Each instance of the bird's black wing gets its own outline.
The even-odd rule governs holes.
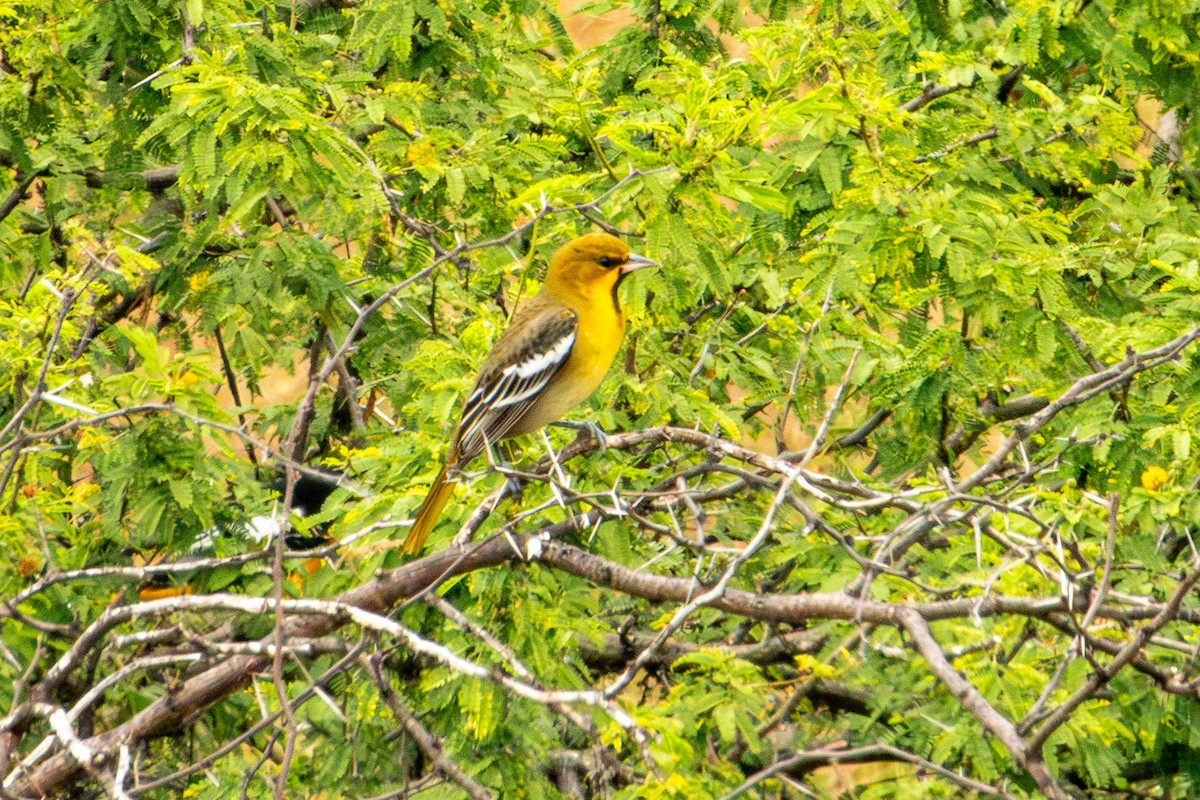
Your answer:
[[[534,307],[526,314],[519,314],[495,346],[482,367],[478,380],[465,402],[458,430],[457,464],[464,465],[478,455],[491,443],[497,442],[526,412],[569,357],[577,336],[577,316],[573,310],[561,307],[541,308]]]

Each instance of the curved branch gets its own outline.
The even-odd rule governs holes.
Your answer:
[[[223,660],[188,680],[123,723],[83,742],[93,755],[92,766],[109,763],[123,746],[166,735],[179,727],[190,717],[226,697],[248,686],[253,675],[270,665],[271,655],[242,655]],[[494,538],[467,554],[443,551],[411,563],[389,574],[343,594],[339,601],[374,613],[385,613],[401,599],[416,594],[429,585],[447,577],[502,563],[513,557],[513,550],[505,540]],[[67,791],[81,778],[84,766],[65,749],[31,769],[27,775],[13,782],[7,791],[12,796],[38,798]],[[322,615],[288,617],[285,633],[288,637],[313,637],[327,634],[348,620]],[[106,613],[103,627],[110,629],[133,615],[118,608]]]

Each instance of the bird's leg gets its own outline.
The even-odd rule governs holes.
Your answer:
[[[607,449],[607,436],[601,427],[591,420],[581,421],[560,420],[549,424],[578,431],[581,437],[585,431],[596,441],[601,453]]]
[[[519,502],[523,494],[523,483],[512,468],[510,446],[508,442],[498,442],[494,445],[500,453],[500,459],[496,459],[495,454],[492,449],[493,444],[485,438],[485,451],[490,468],[505,476],[505,487],[503,495],[511,495]]]

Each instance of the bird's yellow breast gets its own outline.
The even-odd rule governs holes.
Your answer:
[[[578,316],[576,340],[567,361],[545,388],[538,399],[508,431],[506,437],[529,433],[558,420],[589,397],[602,381],[620,347],[624,330],[624,319],[607,296],[600,302],[570,304]]]

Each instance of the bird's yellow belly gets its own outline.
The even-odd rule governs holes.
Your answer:
[[[596,341],[594,337],[580,331],[580,335],[567,362],[544,389],[540,397],[506,433],[506,438],[536,431],[546,425],[562,418],[565,414],[588,398],[600,384],[620,346],[620,340],[609,342]]]

